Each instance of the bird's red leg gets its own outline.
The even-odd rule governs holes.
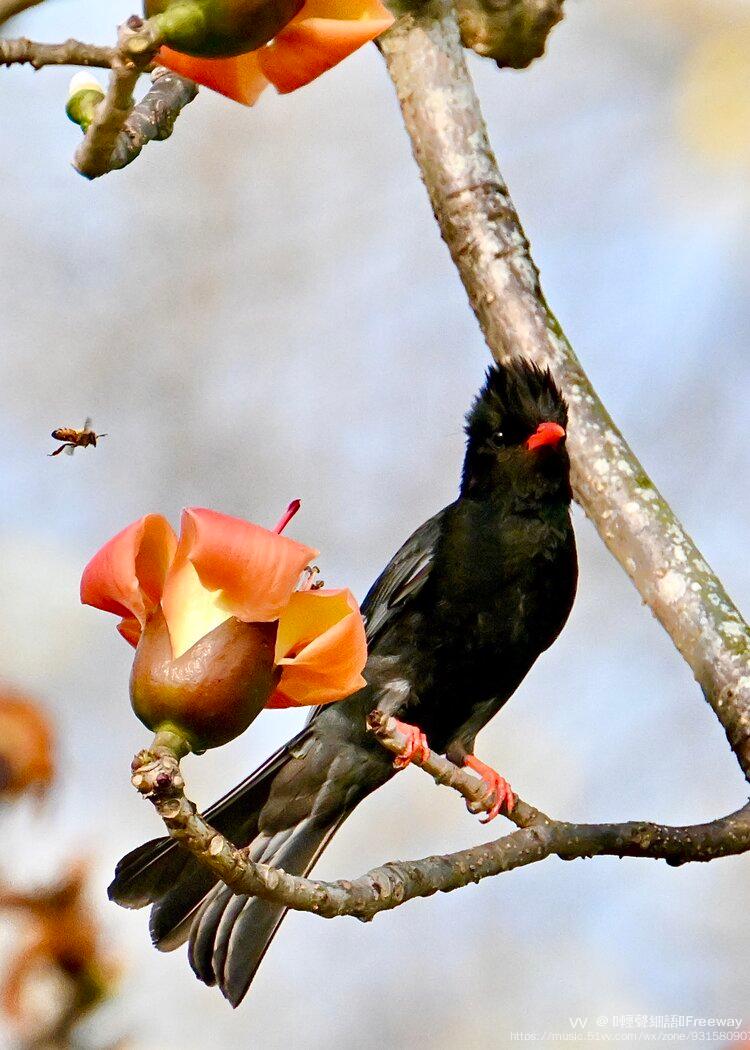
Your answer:
[[[396,757],[393,764],[396,769],[403,769],[414,760],[425,761],[430,757],[430,751],[425,734],[416,726],[396,720],[396,727],[407,739],[407,746],[405,751]]]
[[[515,796],[508,782],[491,767],[487,765],[473,755],[468,755],[464,760],[464,764],[479,774],[490,790],[494,792],[495,801],[484,819],[480,818],[482,823],[487,823],[496,817],[501,811],[505,807],[507,813],[512,812],[515,804]]]

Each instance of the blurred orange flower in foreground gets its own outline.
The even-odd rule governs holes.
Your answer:
[[[46,719],[34,702],[10,689],[0,687],[0,800],[16,797],[30,789],[41,793],[47,790],[53,778],[54,771],[52,731]]]
[[[364,623],[351,591],[311,589],[311,572],[304,571],[318,552],[280,534],[300,504],[296,500],[273,531],[211,510],[194,508],[183,511],[180,540],[162,515],[147,515],[123,530],[98,552],[82,573],[81,601],[122,617],[118,630],[137,649],[131,676],[131,699],[135,713],[152,730],[175,728],[196,752],[223,744],[245,730],[262,708],[322,704],[342,699],[366,684],[361,674],[367,658]]]
[[[302,4],[287,5],[284,13],[278,0],[265,4],[253,4],[254,9],[261,7],[269,25],[269,34],[239,55],[229,45],[224,53],[230,57],[194,57],[197,52],[190,48],[185,51],[165,47],[160,50],[159,61],[169,68],[246,105],[252,105],[270,82],[281,93],[288,93],[309,83],[388,29],[395,18],[379,0],[307,0]],[[235,0],[216,0],[209,8],[216,7],[223,15],[222,21],[229,21],[234,9],[249,6]],[[146,13],[165,8],[163,1],[147,0]],[[275,32],[271,25],[281,15],[281,28]],[[255,25],[264,25],[256,12]],[[241,21],[241,12],[234,18]]]
[[[115,973],[111,964],[101,960],[99,952],[96,921],[83,896],[87,867],[79,861],[58,885],[32,893],[19,893],[0,887],[0,908],[19,912],[27,922],[28,928],[25,945],[10,963],[0,990],[0,1003],[4,1012],[19,1024],[33,1024],[31,1013],[26,1007],[26,1001],[40,975],[47,970],[65,980],[65,1001],[58,1005],[51,1023],[53,1031],[67,1030],[93,1008],[108,992]]]

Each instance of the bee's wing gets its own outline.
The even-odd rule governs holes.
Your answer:
[[[73,455],[76,447],[72,444],[68,444],[64,446],[64,451],[66,455]]]
[[[83,426],[83,431],[88,431],[92,429],[92,418],[87,416]]]

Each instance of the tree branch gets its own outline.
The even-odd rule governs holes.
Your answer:
[[[140,76],[152,62],[162,42],[162,37],[157,20],[153,19],[146,22],[134,15],[118,29],[118,43],[111,60],[111,77],[105,97],[98,106],[82,142],[75,155],[73,163],[78,172],[91,180],[110,171],[115,146],[134,105],[133,93]]]
[[[468,810],[474,814],[489,811],[495,802],[494,793],[487,791],[487,786],[482,780],[432,750],[426,762],[414,757],[412,764],[424,769],[439,785],[451,787],[465,798]],[[407,744],[406,736],[398,730],[396,720],[375,709],[368,717],[368,728],[383,746],[395,755],[403,755]],[[515,797],[514,809],[508,817],[519,827],[525,828],[532,825],[551,822],[547,815]]]
[[[44,0],[0,0],[0,26],[11,18],[20,14],[24,11],[32,7],[38,6]]]
[[[205,9],[201,0],[184,0],[146,20],[134,15],[118,27],[118,42],[111,59],[111,77],[105,97],[96,108],[92,120],[88,120],[84,140],[74,156],[74,167],[88,179],[96,178],[115,168],[124,166],[121,156],[114,158],[115,149],[123,146],[122,133],[134,107],[133,95],[139,76],[152,65],[163,42],[202,33],[205,28]],[[152,95],[150,103],[160,111],[161,119],[154,120],[147,107],[126,131],[146,136],[144,142],[154,137],[166,137],[171,131],[172,124],[164,119],[166,114],[174,114],[172,121],[179,111],[194,95],[187,97],[186,83],[170,79]],[[123,162],[129,164],[139,150]],[[150,134],[162,130],[165,134]]]
[[[399,98],[414,153],[438,221],[493,356],[500,362],[519,354],[553,369],[572,411],[569,442],[576,498],[685,658],[722,725],[744,773],[750,780],[750,631],[723,588],[610,419],[545,300],[527,240],[492,151],[474,87],[467,70],[455,16],[448,0],[431,0],[403,17],[378,40]]]
[[[0,39],[0,66],[9,66],[15,64],[29,64],[37,70],[47,65],[71,65],[104,68],[110,68],[115,54],[114,48],[88,44],[71,38],[59,44],[48,44],[32,41],[26,38]]]
[[[708,824],[673,828],[646,822],[592,825],[554,821],[518,800],[512,817],[518,821],[535,814],[538,819],[499,840],[443,856],[433,856],[410,862],[391,862],[371,870],[355,880],[322,881],[295,876],[250,859],[207,823],[186,795],[179,763],[184,751],[178,738],[170,733],[158,733],[149,749],[138,754],[133,761],[133,785],[154,804],[170,835],[236,893],[259,896],[295,910],[311,912],[327,918],[349,915],[366,922],[382,911],[394,909],[409,900],[459,888],[497,874],[543,860],[552,854],[566,860],[599,855],[649,857],[677,865],[691,861],[706,861],[750,850],[750,803],[735,813]],[[456,787],[467,774],[454,766],[449,776]],[[423,765],[433,773],[430,760]]]
[[[171,135],[176,120],[183,108],[197,96],[198,88],[194,82],[158,65],[152,74],[153,85],[141,102],[135,106],[115,140],[108,164],[108,171],[121,169],[134,161],[148,142],[164,140]]]
[[[196,83],[150,61],[143,63],[143,72],[152,72],[152,86],[142,101],[131,109],[120,127],[118,123],[125,111],[119,111],[106,140],[98,140],[96,168],[91,160],[80,160],[88,135],[77,155],[77,163],[85,163],[87,177],[93,178],[95,170],[100,174],[125,167],[138,157],[147,142],[169,138],[180,111],[196,97],[198,90]],[[0,41],[0,65],[29,64],[36,69],[49,65],[73,65],[104,68],[111,68],[118,59],[118,49],[88,44],[74,39],[57,44],[44,44],[21,38]],[[68,107],[69,116],[86,130],[91,124],[76,109]],[[94,107],[94,117],[102,114],[101,105]],[[120,129],[111,137],[116,126]]]

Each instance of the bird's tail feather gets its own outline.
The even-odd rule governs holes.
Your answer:
[[[235,1007],[242,1001],[263,958],[287,911],[283,905],[246,895],[237,895],[220,883],[208,895],[197,913],[191,932],[189,957],[192,968],[201,981],[209,985],[218,984],[225,997]],[[251,859],[280,868],[289,873],[303,876],[307,874],[347,815],[344,811],[335,820],[321,824],[309,819],[284,832],[271,837],[260,835],[253,844],[250,853]]]
[[[346,741],[338,731],[325,730],[314,721],[237,788],[205,813],[208,821],[237,846],[246,848],[250,859],[272,865],[294,875],[306,875],[344,820],[361,799],[393,775],[392,764],[386,750],[355,740]],[[150,930],[155,945],[161,950],[172,950],[190,938],[189,960],[198,977],[208,985],[216,984],[235,1007],[241,1001],[287,910],[282,905],[232,892],[173,841],[162,839],[147,843],[121,860],[109,891],[111,898],[126,907],[142,907],[151,903]]]

